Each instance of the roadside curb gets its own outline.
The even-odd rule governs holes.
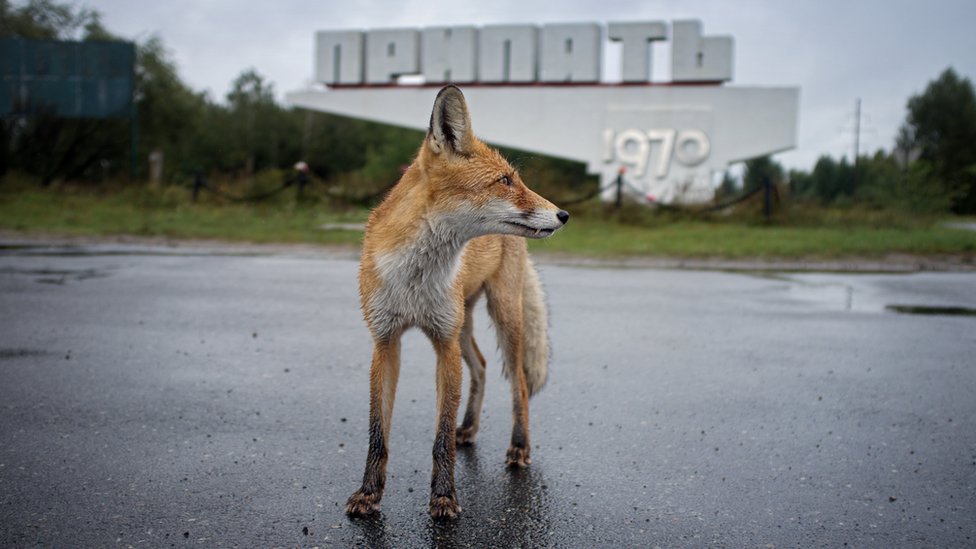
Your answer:
[[[803,258],[680,258],[651,256],[631,257],[590,257],[535,251],[531,254],[538,263],[573,267],[737,271],[892,273],[936,272],[976,272],[976,254],[954,255],[932,255],[891,254],[880,257]],[[113,236],[92,236],[33,234],[0,231],[0,254],[42,255],[257,255],[311,257],[358,260],[360,252],[358,246],[275,243],[252,243],[125,235]]]

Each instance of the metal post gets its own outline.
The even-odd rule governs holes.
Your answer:
[[[859,162],[859,144],[860,130],[861,108],[861,99],[856,97],[855,114],[855,128],[854,149],[853,170],[851,190],[852,195],[855,193],[857,186]]]
[[[855,112],[855,120],[854,153],[853,163],[855,168],[855,173],[858,164],[859,150],[860,119],[861,105],[861,99],[856,97]]]
[[[766,220],[770,219],[772,212],[772,184],[771,179],[767,176],[763,177],[764,193],[764,216]]]
[[[137,174],[137,138],[136,119],[134,114],[130,120],[130,182],[135,182]]]
[[[298,187],[297,196],[302,198],[305,186],[309,183],[308,175],[310,167],[303,161],[298,161],[294,167],[297,172],[297,179]]]
[[[196,203],[200,190],[203,186],[202,174],[200,170],[196,170],[194,176],[194,181],[192,193],[192,202]]]
[[[622,202],[623,175],[625,171],[623,167],[618,171],[618,175],[615,181],[616,186],[615,209],[620,210]]]
[[[137,140],[138,132],[137,127],[138,111],[138,107],[135,96],[135,66],[132,67],[132,79],[133,85],[132,92],[133,96],[131,100],[130,117],[130,183],[135,183],[137,175]]]

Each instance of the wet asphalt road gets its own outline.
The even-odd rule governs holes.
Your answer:
[[[380,517],[349,521],[341,507],[359,481],[365,459],[369,338],[359,314],[355,286],[356,262],[350,258],[131,253],[105,248],[45,251],[27,248],[0,251],[0,547],[142,547],[655,547],[966,547],[976,543],[976,316],[910,316],[884,309],[889,304],[976,306],[976,274],[756,275],[710,272],[541,266],[551,305],[554,358],[549,385],[531,402],[533,465],[524,472],[503,467],[510,426],[510,395],[491,352],[482,431],[474,448],[459,450],[457,471],[462,517],[453,523],[431,523],[427,507],[434,414],[433,353],[419,332],[407,334],[392,436],[388,484]],[[475,324],[483,351],[495,348],[483,308]]]

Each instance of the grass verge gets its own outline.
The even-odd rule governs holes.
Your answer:
[[[653,256],[703,258],[805,258],[876,257],[896,253],[927,255],[976,255],[976,231],[947,227],[943,223],[849,211],[796,209],[770,224],[755,223],[756,217],[703,219],[691,216],[655,213],[645,210],[620,212],[615,220],[604,219],[599,205],[574,216],[565,230],[549,240],[529,242],[533,250],[605,258],[628,256]],[[273,199],[255,205],[221,201],[209,196],[193,204],[188,188],[171,186],[158,189],[143,187],[96,188],[68,186],[52,190],[4,182],[0,182],[0,229],[29,233],[76,235],[133,235],[191,239],[211,239],[264,243],[359,244],[362,232],[337,228],[323,229],[323,225],[362,222],[369,213],[362,208],[338,209],[322,196],[307,196],[299,201],[291,188]]]
[[[293,191],[260,204],[218,203],[208,196],[196,204],[191,201],[189,190],[176,186],[162,189],[141,188],[107,191],[73,188],[50,190],[32,190],[0,191],[0,228],[22,232],[39,232],[72,235],[132,235],[195,239],[213,239],[267,243],[359,244],[362,236],[361,230],[322,229],[323,225],[365,221],[368,212],[361,209],[337,210],[323,203],[322,198],[311,196],[297,201]]]
[[[976,250],[976,232],[945,227],[935,224],[925,227],[831,226],[802,226],[762,225],[686,220],[654,227],[626,225],[590,219],[576,219],[562,232],[552,239],[530,243],[533,250],[601,257],[626,256],[659,256],[701,258],[836,258],[853,256],[876,257],[896,253],[924,255],[935,254],[973,254]]]

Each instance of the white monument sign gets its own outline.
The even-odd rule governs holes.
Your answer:
[[[730,163],[786,150],[796,146],[799,88],[727,86],[733,74],[733,43],[732,38],[703,36],[699,21],[674,21],[670,26],[663,22],[610,23],[605,29],[596,24],[520,25],[317,32],[315,78],[327,88],[289,93],[288,100],[297,106],[423,130],[435,89],[449,82],[460,85],[474,114],[479,136],[493,143],[587,163],[588,171],[600,174],[604,184],[611,182],[624,167],[626,181],[649,201],[693,203],[713,198],[713,173],[724,171]],[[651,47],[654,41],[666,41],[671,27],[671,82],[650,82]],[[601,82],[604,40],[620,43],[620,82]]]

